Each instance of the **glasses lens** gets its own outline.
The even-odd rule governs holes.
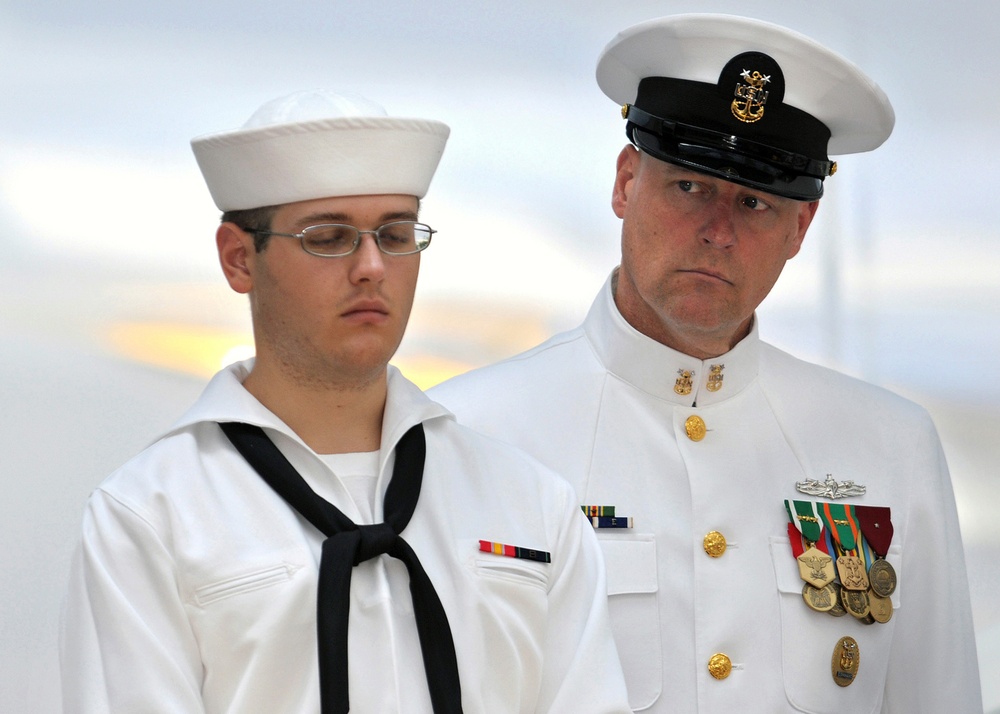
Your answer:
[[[382,225],[377,232],[377,236],[380,249],[384,252],[392,254],[409,254],[423,250],[430,242],[432,231],[427,225],[410,221],[401,221]]]
[[[357,229],[348,225],[330,224],[326,225],[311,226],[303,231],[303,246],[309,252],[314,254],[332,256],[348,254],[353,251],[355,243],[359,237]]]

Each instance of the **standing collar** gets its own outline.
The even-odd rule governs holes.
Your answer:
[[[606,368],[619,378],[656,397],[684,406],[706,406],[726,400],[745,389],[757,376],[759,347],[757,320],[754,316],[751,332],[729,352],[709,360],[699,360],[664,345],[638,331],[623,318],[614,301],[611,283],[616,272],[612,272],[593,304],[583,324],[583,328],[598,357]]]

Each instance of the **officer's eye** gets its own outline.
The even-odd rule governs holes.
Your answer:
[[[767,210],[772,207],[763,200],[755,196],[748,196],[743,199],[743,204],[748,208],[755,211],[762,211]]]

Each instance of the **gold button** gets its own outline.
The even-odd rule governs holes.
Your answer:
[[[730,659],[727,655],[720,653],[716,653],[710,659],[708,665],[709,672],[716,680],[722,680],[728,677],[732,670],[732,663]]]
[[[685,430],[689,439],[696,442],[702,440],[705,436],[707,431],[705,422],[702,418],[696,415],[689,416],[685,423]]]
[[[724,535],[717,531],[711,531],[704,538],[703,544],[705,552],[711,557],[716,558],[722,556],[726,549],[727,545]]]

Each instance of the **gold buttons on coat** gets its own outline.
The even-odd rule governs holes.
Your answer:
[[[726,540],[723,534],[717,531],[711,531],[704,537],[703,546],[706,553],[713,558],[717,558],[722,556],[726,550],[727,546]]]
[[[685,428],[686,434],[690,440],[697,442],[702,440],[705,436],[707,432],[706,424],[702,418],[696,415],[688,416],[685,422]]]
[[[732,663],[730,658],[726,655],[722,653],[717,653],[712,656],[708,663],[708,669],[711,676],[718,680],[722,680],[728,677],[732,670]]]

